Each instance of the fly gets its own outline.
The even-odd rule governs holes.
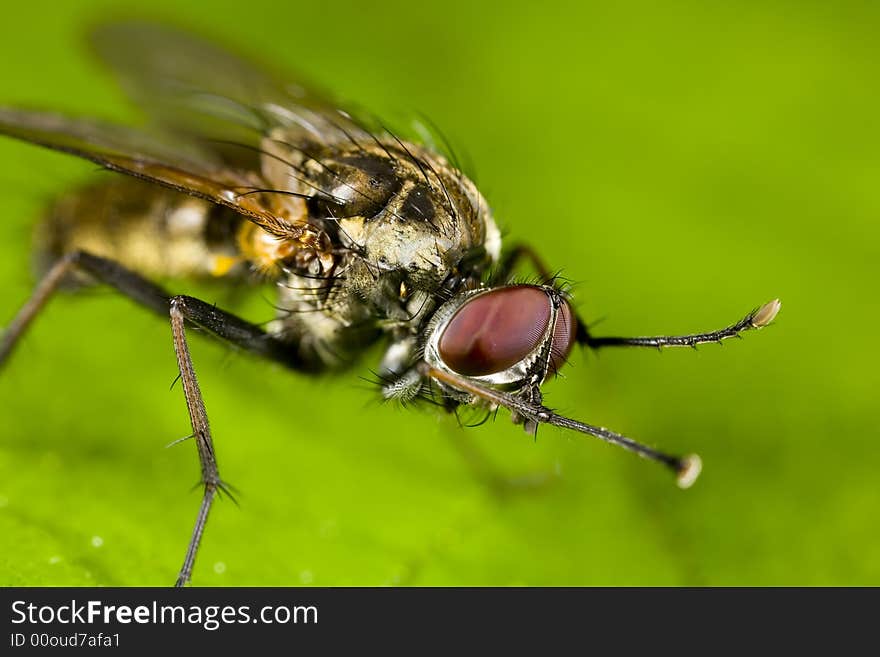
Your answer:
[[[668,455],[612,431],[561,416],[543,404],[541,384],[561,368],[575,345],[665,347],[714,342],[768,325],[780,310],[779,300],[769,302],[724,329],[692,335],[630,338],[594,336],[578,317],[570,293],[561,287],[532,249],[522,243],[502,252],[500,234],[486,200],[459,168],[429,146],[403,140],[344,111],[307,87],[284,79],[199,38],[156,25],[117,22],[92,33],[93,47],[156,127],[148,130],[13,108],[0,108],[0,133],[82,158],[123,175],[80,189],[58,199],[41,226],[43,274],[32,295],[7,328],[0,342],[0,365],[4,364],[31,322],[62,283],[103,283],[170,321],[175,354],[200,464],[203,495],[176,586],[188,583],[213,499],[227,489],[219,473],[207,414],[187,342],[187,327],[195,326],[232,345],[300,372],[313,373],[350,367],[365,349],[380,341],[386,348],[378,370],[383,397],[404,402],[427,397],[452,412],[463,406],[510,410],[513,421],[533,433],[539,424],[554,425],[600,438],[669,467],[682,488],[690,486],[701,471],[699,457]],[[151,281],[161,278],[215,279],[237,284],[273,282],[277,289],[277,316],[262,327],[193,297],[173,294]],[[513,272],[526,259],[542,278],[535,284],[513,283]]]

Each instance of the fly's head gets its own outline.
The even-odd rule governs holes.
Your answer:
[[[575,341],[576,324],[572,310],[565,295],[551,286],[525,285],[507,285],[464,293],[439,308],[429,325],[424,354],[425,361],[433,367],[459,375],[489,386],[510,391],[517,391],[532,385],[540,385],[549,374],[555,374],[565,361]]]
[[[456,404],[480,404],[486,401],[485,396],[474,394],[473,390],[498,390],[518,397],[531,404],[541,404],[540,386],[549,375],[557,373],[564,363],[576,341],[577,323],[567,295],[550,285],[511,284],[462,292],[438,308],[423,332],[422,365],[435,373],[432,377],[446,399]],[[535,427],[534,422],[514,412],[514,421],[523,423],[529,432]],[[411,385],[423,386],[423,379],[410,376]],[[405,386],[403,379],[397,386]]]

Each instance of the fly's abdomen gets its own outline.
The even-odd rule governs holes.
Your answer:
[[[52,206],[37,231],[37,260],[42,270],[67,252],[82,250],[111,259],[149,278],[208,278],[232,275],[243,270],[236,242],[236,233],[243,219],[233,212],[202,200],[132,179],[120,178],[81,189],[61,198]]]

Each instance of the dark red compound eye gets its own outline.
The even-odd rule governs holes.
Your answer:
[[[539,287],[528,285],[518,285],[499,288],[475,297],[465,302],[450,320],[439,341],[439,354],[445,364],[457,373],[468,376],[482,376],[503,371],[521,361],[539,346],[549,324],[551,316],[551,302],[546,292]]]
[[[556,323],[554,329],[551,347],[550,368],[554,375],[565,362],[575,343],[577,331],[577,323],[568,301],[562,303],[558,311]]]

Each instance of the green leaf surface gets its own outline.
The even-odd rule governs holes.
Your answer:
[[[212,513],[192,582],[196,585],[880,585],[880,465],[877,283],[880,264],[880,53],[877,6],[863,3],[627,3],[619,5],[474,3],[246,2],[177,3],[155,0],[148,15],[199,28],[322,83],[343,98],[392,118],[425,111],[466,158],[511,242],[528,241],[573,283],[578,307],[599,333],[645,335],[717,329],[776,296],[784,303],[776,324],[741,340],[678,351],[624,350],[575,354],[563,377],[545,386],[549,404],[579,419],[614,429],[669,451],[701,453],[705,473],[691,490],[679,491],[662,468],[588,438],[544,427],[534,441],[500,413],[495,423],[461,431],[451,416],[384,405],[367,379],[379,356],[371,351],[350,374],[311,380],[196,338],[194,357],[211,419],[222,475],[241,491],[239,506],[222,499]],[[55,298],[0,376],[0,585],[170,585],[175,579],[198,506],[196,453],[189,441],[166,450],[163,446],[190,432],[186,415],[167,324],[103,289]],[[136,116],[81,44],[85,26],[120,14],[116,3],[84,0],[45,7],[21,2],[3,11],[8,33],[0,40],[1,102],[115,118]],[[10,319],[31,290],[31,228],[52,196],[99,175],[90,164],[0,139],[0,323]],[[559,473],[551,486],[501,499],[474,478],[452,444],[463,432],[506,474]],[[271,316],[269,302],[257,292],[242,310],[254,322]],[[223,303],[224,293],[179,282],[173,289]]]

